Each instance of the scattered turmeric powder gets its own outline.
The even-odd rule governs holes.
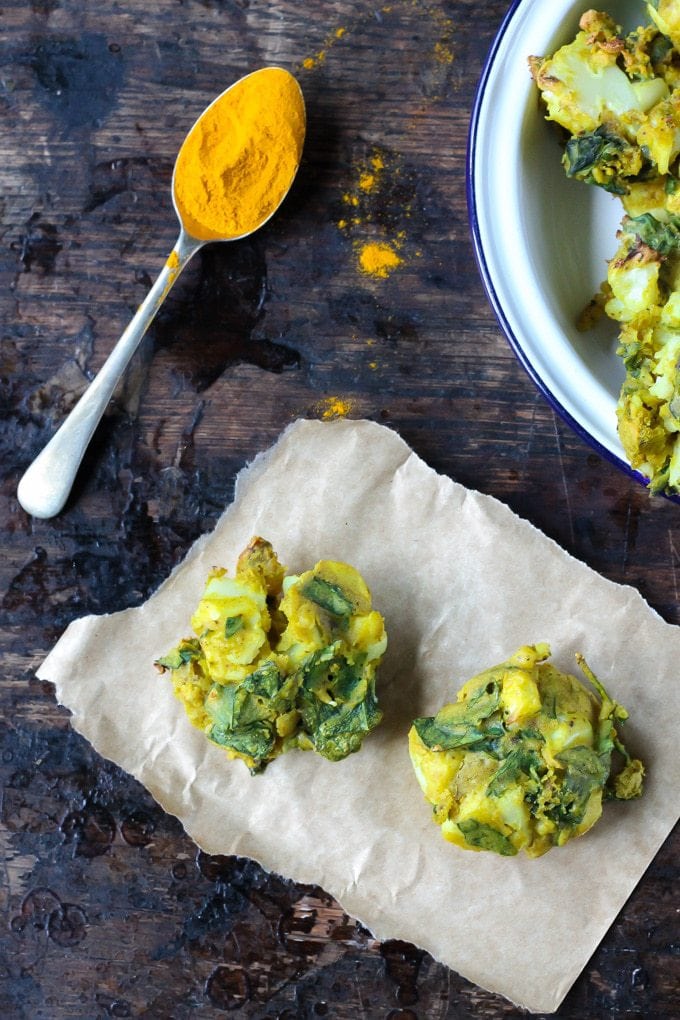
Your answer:
[[[359,178],[359,188],[365,192],[372,191],[376,184],[377,179],[375,173],[364,171]]]
[[[385,279],[405,262],[402,250],[405,246],[406,234],[404,230],[386,232],[381,209],[385,204],[391,202],[391,195],[399,179],[402,193],[409,184],[408,178],[404,178],[399,163],[387,157],[386,153],[377,148],[354,165],[355,180],[351,188],[342,193],[342,201],[346,215],[341,216],[337,223],[338,228],[349,235],[376,233],[379,229],[380,239],[354,237],[353,244],[359,270],[363,273],[378,279]],[[411,203],[401,195],[399,209],[399,218],[408,219],[411,214]]]
[[[374,151],[368,160],[357,167],[358,178],[356,185],[357,191],[346,191],[342,196],[344,204],[355,207],[360,205],[361,197],[377,191],[382,181],[382,172],[386,166],[384,158],[378,151]]]
[[[345,27],[338,27],[328,35],[322,48],[313,56],[309,56],[303,59],[300,66],[305,70],[309,71],[313,70],[325,61],[328,51],[337,41],[341,40],[347,31]]]
[[[376,152],[371,157],[369,163],[369,167],[363,170],[360,175],[358,184],[360,189],[364,192],[373,192],[378,186],[381,179],[381,173],[385,168],[385,162],[382,156]]]
[[[446,41],[438,41],[434,47],[434,56],[437,61],[442,64],[451,64],[454,59],[454,55],[452,47],[450,43]]]
[[[313,57],[307,57],[302,60],[302,67],[306,70],[312,70],[326,59],[326,50],[321,50]]]
[[[178,213],[185,227],[192,236],[201,240],[232,239],[248,233],[263,223],[277,208],[290,186],[300,161],[305,135],[305,106],[300,87],[293,76],[283,68],[269,67],[249,74],[217,98],[193,127],[179,153],[173,179],[173,193]]]
[[[353,409],[354,405],[351,400],[337,396],[330,396],[319,403],[317,410],[323,420],[328,420],[346,417]]]
[[[403,260],[397,253],[392,245],[386,242],[367,242],[359,250],[359,265],[362,272],[380,278],[387,278],[391,272],[402,264]]]

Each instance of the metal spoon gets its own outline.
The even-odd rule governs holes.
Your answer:
[[[207,242],[240,240],[249,235],[270,219],[285,197],[297,173],[297,162],[292,170],[284,192],[276,206],[246,232],[235,236],[216,238],[212,236],[196,237],[186,228],[177,196],[177,169],[185,146],[201,119],[231,91],[249,78],[282,72],[281,67],[260,69],[238,80],[210,104],[197,120],[185,140],[176,160],[172,181],[172,200],[180,225],[178,240],[153,286],[95,378],[52,438],[29,467],[19,482],[17,496],[22,508],[33,516],[46,519],[57,515],[66,503],[83,456],[119,380],[152,321],[177,278],[194,254]],[[297,82],[289,76],[296,85],[294,93],[300,105],[291,111],[291,116],[301,117],[304,125],[304,101]]]

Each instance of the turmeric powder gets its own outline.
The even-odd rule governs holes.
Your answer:
[[[173,178],[173,193],[176,209],[185,229],[195,238],[203,241],[239,238],[257,228],[275,211],[289,188],[300,161],[305,133],[305,106],[300,87],[293,76],[282,68],[270,67],[249,74],[217,98],[198,120],[187,137],[178,155]]]
[[[403,260],[397,253],[391,244],[384,242],[369,242],[361,246],[359,253],[359,267],[365,274],[384,279],[388,277],[390,273],[402,264]]]

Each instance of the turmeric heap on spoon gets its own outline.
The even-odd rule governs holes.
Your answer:
[[[181,221],[192,236],[203,241],[233,239],[249,233],[263,223],[278,207],[293,179],[301,158],[305,134],[305,108],[300,88],[294,77],[282,68],[270,67],[248,74],[216,99],[195,124],[184,143],[178,157],[173,178],[173,195]]]

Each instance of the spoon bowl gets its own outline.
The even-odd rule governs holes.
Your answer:
[[[53,437],[23,474],[16,493],[22,508],[34,517],[46,519],[56,516],[66,503],[83,457],[121,376],[178,276],[196,252],[207,243],[243,240],[273,217],[290,189],[299,166],[305,130],[305,111],[303,95],[295,78],[281,67],[266,67],[246,75],[220,94],[199,116],[179,150],[172,177],[172,200],[180,225],[179,236],[158,277],[97,375]],[[269,117],[269,130],[260,129],[259,117]],[[232,134],[220,130],[227,120]],[[271,126],[273,110],[277,114],[273,130]]]

